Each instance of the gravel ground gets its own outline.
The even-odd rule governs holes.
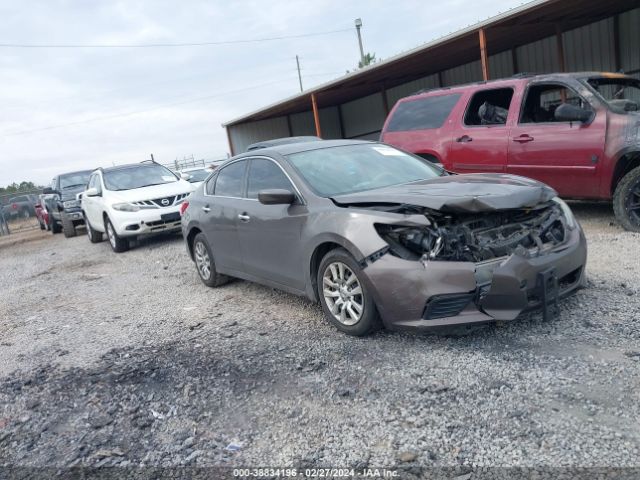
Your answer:
[[[640,236],[615,227],[608,205],[578,203],[573,206],[589,240],[589,287],[561,303],[561,317],[545,323],[538,314],[525,315],[513,322],[420,335],[384,331],[363,339],[342,335],[323,320],[320,307],[301,298],[238,280],[214,290],[202,286],[179,238],[172,236],[144,240],[135,250],[116,256],[105,242],[94,246],[83,236],[71,239],[36,235],[28,242],[0,247],[0,466],[169,466],[190,465],[388,467],[411,472],[411,466],[640,467]]]

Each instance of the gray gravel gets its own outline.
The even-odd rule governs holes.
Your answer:
[[[513,322],[420,335],[384,331],[360,340],[339,333],[322,319],[320,307],[301,298],[238,280],[216,290],[201,285],[179,237],[161,237],[144,241],[134,251],[113,255],[107,243],[92,246],[86,238],[63,239],[62,235],[0,248],[0,465],[59,466],[166,466],[195,465],[389,467],[434,466],[604,467],[640,465],[640,236],[615,227],[608,205],[573,204],[589,240],[589,287],[561,303],[561,317],[546,324],[534,313]]]

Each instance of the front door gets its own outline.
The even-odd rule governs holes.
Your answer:
[[[500,173],[504,172],[507,163],[509,128],[511,107],[514,91],[510,86],[500,88],[482,89],[473,93],[467,103],[464,115],[459,123],[453,130],[453,137],[451,141],[448,156],[452,171],[459,173],[495,172]]]
[[[88,188],[94,188],[98,191],[99,195],[90,197],[83,194],[82,202],[84,214],[92,227],[96,230],[100,231],[104,231],[104,226],[102,216],[102,196],[98,196],[102,194],[102,188],[99,173],[95,173],[91,175],[88,184]]]
[[[531,84],[526,91],[521,113],[517,123],[511,130],[507,168],[507,172],[536,179],[551,186],[562,196],[577,198],[598,196],[599,186],[598,168],[604,153],[606,126],[606,111],[599,111],[589,123],[557,121],[554,116],[555,109],[562,103],[570,103],[589,110],[593,110],[589,103],[570,87],[560,83],[545,83]]]
[[[264,205],[258,201],[258,192],[267,189],[281,189],[296,192],[295,188],[280,166],[273,160],[265,158],[255,158],[251,160],[247,182],[247,199],[239,205],[239,213],[238,231],[245,269],[250,275],[300,290],[305,288],[304,267],[300,237],[302,227],[307,217],[307,209],[299,197],[292,205]]]

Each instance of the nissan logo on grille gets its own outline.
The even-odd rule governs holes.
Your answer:
[[[170,202],[171,201],[167,198],[163,198],[161,201],[161,204],[164,206],[169,206]]]

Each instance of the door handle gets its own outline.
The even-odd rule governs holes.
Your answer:
[[[243,222],[249,222],[250,220],[250,216],[245,212],[246,213],[238,214],[238,218]]]
[[[513,139],[514,142],[523,143],[529,142],[534,140],[534,138],[529,135],[525,134],[524,134],[514,138]]]
[[[204,206],[203,205],[202,210],[204,213],[209,213],[211,210],[209,206]]]
[[[472,137],[471,137],[467,135],[463,135],[463,136],[456,138],[456,142],[461,143],[467,143],[472,141],[473,140]]]

